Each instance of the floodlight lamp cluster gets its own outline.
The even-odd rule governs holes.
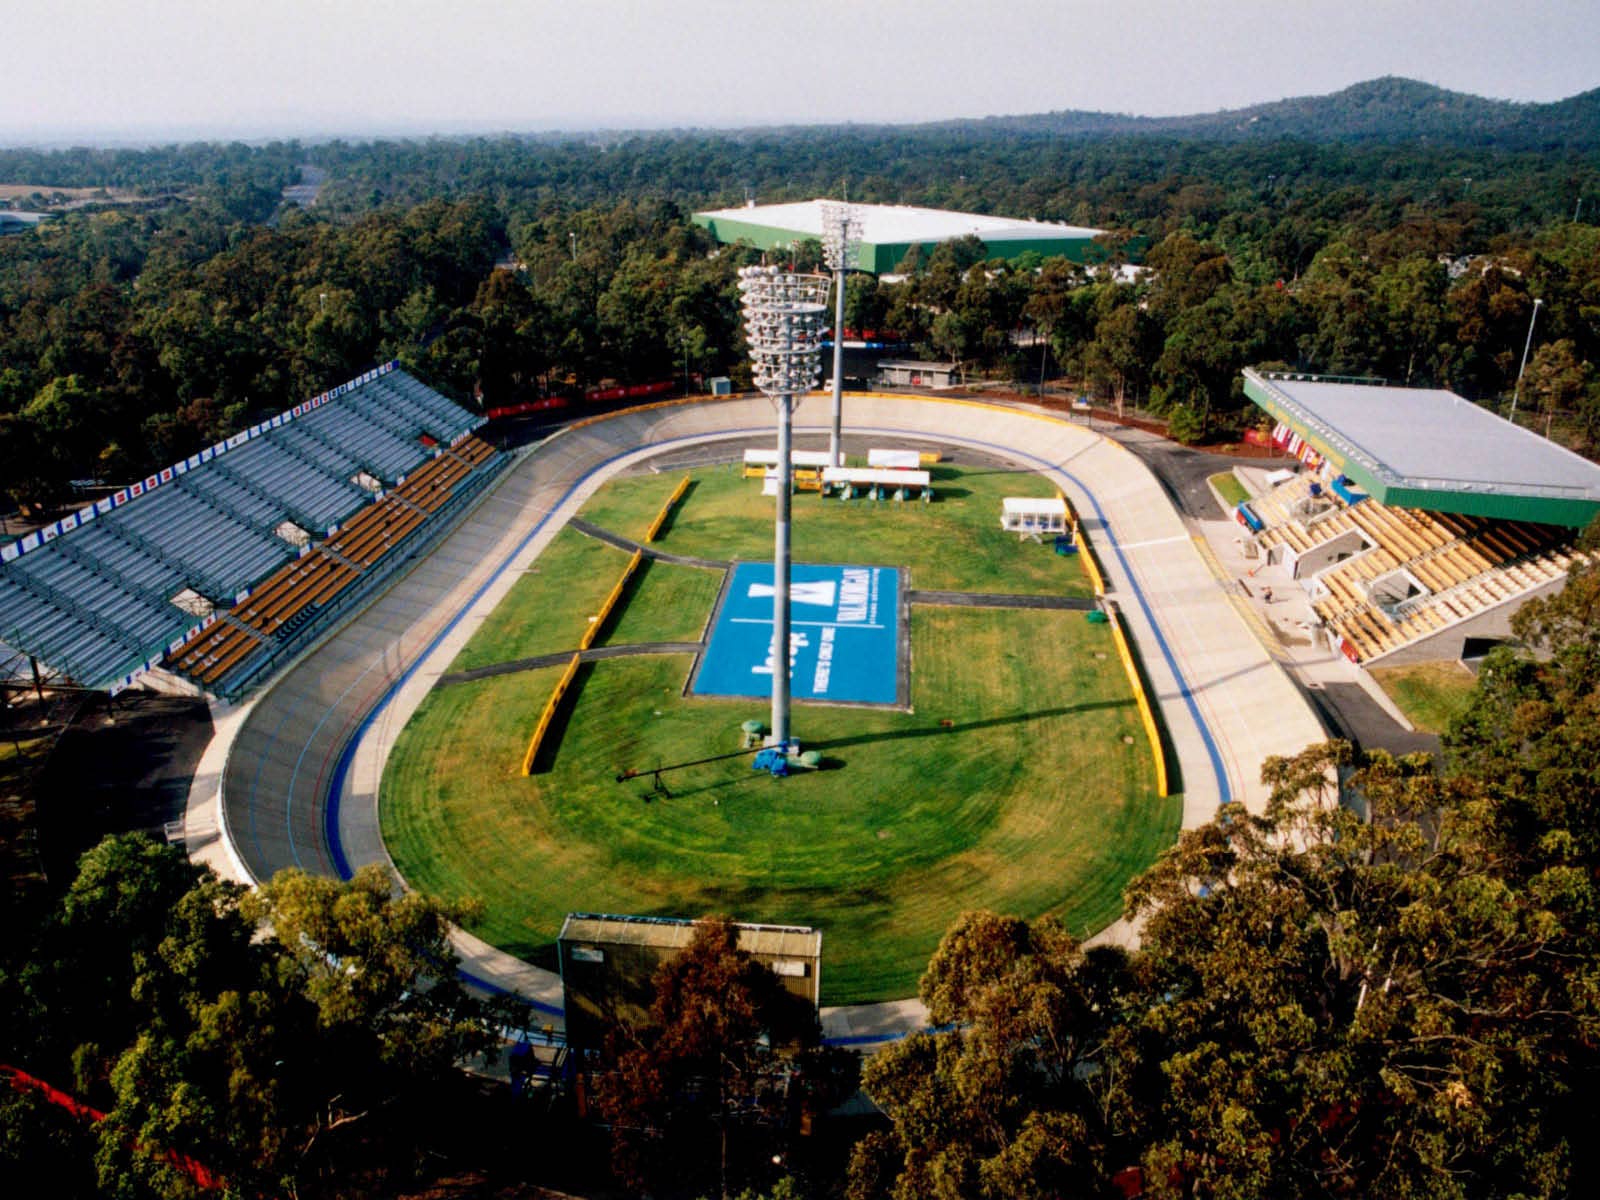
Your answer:
[[[822,242],[825,260],[831,271],[857,269],[863,225],[858,210],[847,204],[824,201],[821,206],[822,220]]]
[[[739,270],[746,333],[755,385],[771,398],[794,396],[814,389],[820,380],[821,335],[826,323],[826,301],[829,282],[826,276],[787,272],[775,267],[752,266]]]

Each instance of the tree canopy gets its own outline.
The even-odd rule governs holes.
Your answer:
[[[692,1195],[699,1189],[726,1196],[740,1182],[764,1183],[787,1170],[804,1170],[803,1155],[795,1155],[793,1134],[801,1111],[825,1109],[855,1090],[854,1057],[819,1049],[820,1030],[811,1004],[786,991],[777,976],[738,947],[738,928],[726,917],[707,917],[697,922],[689,945],[657,970],[649,1019],[640,1027],[623,1026],[612,1033],[596,1084],[596,1107],[612,1131],[613,1171],[630,1187]]]
[[[1594,1048],[1600,1025],[1596,713],[1600,684],[1600,564],[1580,561],[1562,592],[1526,605],[1514,623],[1528,650],[1498,650],[1486,661],[1470,709],[1450,727],[1442,770],[1428,757],[1356,756],[1340,742],[1265,764],[1272,800],[1261,818],[1230,808],[1191,832],[1128,890],[1128,913],[1143,922],[1139,950],[1085,949],[1053,923],[970,913],[944,939],[920,987],[932,1018],[957,1032],[917,1035],[876,1055],[863,1080],[894,1125],[860,1144],[851,1168],[851,1197],[1124,1195],[1485,1197],[1586,1194],[1600,1169],[1586,1123],[1600,1075]],[[1339,781],[1365,799],[1367,819],[1335,801]]]
[[[411,1114],[456,1089],[460,1065],[498,1043],[491,1012],[459,989],[445,933],[460,912],[412,894],[393,896],[386,876],[371,868],[343,884],[286,871],[253,895],[188,862],[180,850],[134,835],[108,839],[83,857],[78,875],[41,929],[9,939],[0,988],[0,1059],[77,1093],[107,1116],[90,1130],[69,1122],[64,1142],[91,1146],[60,1179],[66,1192],[131,1197],[197,1195],[205,1179],[218,1178],[235,1194],[321,1194],[364,1168],[374,1151],[385,1157],[390,1178],[404,1178],[419,1147],[408,1143]],[[0,1111],[0,1160],[24,1175],[54,1161],[57,1142],[39,1133],[60,1119],[33,1100],[8,1096]]]
[[[848,296],[851,327],[895,330],[919,353],[957,359],[971,370],[1021,381],[1064,371],[1104,397],[1151,406],[1197,437],[1250,419],[1236,386],[1239,367],[1259,362],[1449,387],[1487,402],[1510,394],[1535,297],[1543,300],[1528,410],[1583,448],[1599,434],[1596,226],[1569,219],[1580,196],[1600,194],[1600,163],[1590,148],[1532,151],[1459,144],[1326,145],[1287,140],[1241,144],[1142,137],[1059,140],[999,124],[979,127],[636,137],[599,142],[556,138],[180,147],[156,151],[0,151],[0,178],[134,189],[133,203],[92,203],[26,235],[0,239],[0,458],[13,502],[61,502],[74,478],[126,482],[393,356],[460,401],[509,404],[614,381],[650,382],[691,374],[735,373],[744,359],[734,274],[754,253],[717,247],[686,219],[692,208],[728,204],[742,183],[777,201],[831,193],[848,177],[851,197],[1063,220],[1107,228],[1114,262],[1136,232],[1156,273],[1144,286],[1089,279],[1065,262],[989,263],[974,238],[918,255],[905,285],[854,278]],[[324,182],[311,209],[272,200],[305,167]],[[815,244],[794,251],[799,266],[815,259]],[[1050,345],[1042,363],[1029,334]]]

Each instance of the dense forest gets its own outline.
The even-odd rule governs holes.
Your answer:
[[[1238,368],[1255,362],[1446,387],[1489,404],[1510,398],[1536,297],[1542,300],[1522,411],[1585,450],[1600,432],[1594,364],[1600,345],[1600,151],[1411,142],[1207,139],[1197,136],[1066,137],[1001,123],[950,126],[355,143],[183,146],[141,150],[0,151],[0,181],[112,190],[28,234],[0,239],[0,459],[11,504],[63,503],[74,481],[130,479],[392,356],[465,403],[511,403],[613,379],[632,382],[742,371],[734,272],[752,253],[718,248],[687,219],[694,208],[736,202],[747,190],[765,201],[829,194],[1070,221],[1105,228],[1112,258],[1136,236],[1151,272],[1133,285],[1092,277],[1066,261],[987,262],[981,242],[952,243],[907,264],[902,284],[855,277],[848,291],[847,325],[896,330],[921,354],[959,361],[971,377],[1037,384],[1046,376],[1157,412],[1185,439],[1225,436],[1250,417],[1238,393]],[[283,191],[306,177],[320,184],[312,207],[285,202]]]

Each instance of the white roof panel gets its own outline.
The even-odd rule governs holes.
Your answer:
[[[851,205],[862,223],[861,241],[870,244],[929,243],[974,235],[985,241],[1057,240],[1068,238],[1092,239],[1104,230],[1071,225],[908,206],[872,205]],[[714,210],[695,214],[701,217],[744,222],[791,231],[799,236],[822,237],[824,199]]]
[[[1448,390],[1352,384],[1271,375],[1269,384],[1309,417],[1335,433],[1394,482],[1417,482],[1424,485],[1465,485],[1484,490],[1567,490],[1600,498],[1600,467],[1531,431],[1512,424]]]
[[[825,468],[823,472],[823,483],[880,484],[895,486],[910,486],[929,487],[931,482],[931,473],[923,470],[856,468]]]
[[[1058,498],[1038,498],[1004,497],[1003,502],[1003,511],[1009,513],[1041,515],[1065,515],[1066,506],[1063,500]]]

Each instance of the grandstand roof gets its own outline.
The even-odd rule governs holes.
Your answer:
[[[1442,512],[1579,527],[1600,514],[1600,466],[1445,390],[1393,387],[1370,381],[1351,382],[1245,370],[1245,395],[1295,432],[1345,474],[1383,503]]]
[[[27,656],[22,652],[0,641],[0,680],[8,680],[25,678],[29,674]]]
[[[985,241],[991,256],[1010,259],[1030,249],[1044,255],[1064,255],[1079,262],[1098,257],[1092,240],[1105,231],[1063,224],[907,206],[851,205],[862,224],[860,269],[875,273],[891,271],[913,246],[930,247],[944,241],[974,235]],[[764,250],[782,247],[804,238],[822,237],[824,199],[799,202],[714,210],[694,214],[693,219],[726,244],[744,240]]]

